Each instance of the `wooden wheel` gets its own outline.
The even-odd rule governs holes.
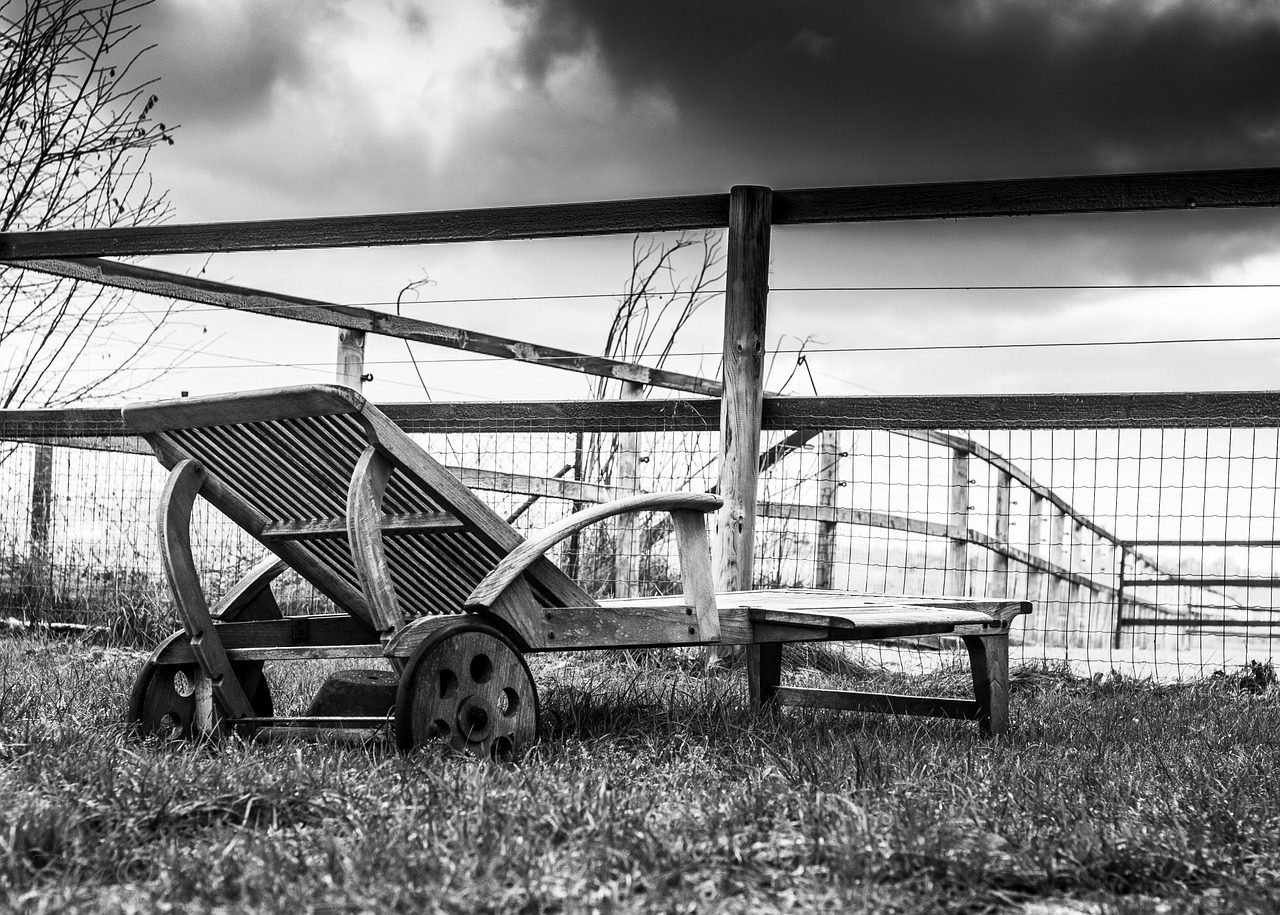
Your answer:
[[[196,724],[197,710],[196,686],[199,670],[197,664],[159,665],[147,661],[135,681],[129,701],[128,721],[137,725],[142,736],[156,736],[166,740],[190,740],[198,735]],[[255,713],[262,717],[271,717],[275,711],[268,681],[261,669],[261,662],[246,662],[233,665],[233,670],[246,687]],[[219,732],[223,714],[215,701],[213,705],[214,733]]]
[[[435,633],[413,652],[400,679],[395,708],[395,729],[398,746],[405,751],[438,739],[454,749],[484,758],[507,758],[523,749],[539,732],[539,705],[535,683],[521,653],[497,630],[481,623],[462,620]]]

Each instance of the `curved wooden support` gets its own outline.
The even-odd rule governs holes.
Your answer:
[[[715,607],[714,586],[711,575],[710,554],[703,515],[720,507],[722,500],[717,496],[705,493],[655,493],[637,495],[590,507],[546,528],[512,550],[475,588],[464,605],[469,609],[497,609],[512,586],[529,567],[557,543],[590,525],[623,513],[639,511],[671,511],[675,523],[685,593],[695,608],[700,638],[706,642],[720,639],[718,614]]]
[[[245,620],[279,619],[283,617],[269,586],[288,566],[284,561],[274,556],[268,556],[256,565],[225,594],[220,598],[212,611],[212,616],[222,622]]]
[[[205,478],[204,469],[194,460],[183,460],[174,467],[162,493],[158,510],[160,553],[173,595],[193,652],[212,693],[230,719],[254,716],[253,709],[216,633],[205,595],[198,579],[190,543],[190,518],[193,505]],[[211,719],[205,725],[212,727]]]
[[[382,535],[383,519],[381,504],[393,465],[374,445],[368,445],[358,460],[349,485],[347,504],[347,526],[353,561],[376,630],[383,633],[397,629],[403,621],[390,573]]]

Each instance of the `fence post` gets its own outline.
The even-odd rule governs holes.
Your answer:
[[[1106,636],[1113,628],[1112,617],[1117,579],[1115,574],[1116,544],[1109,540],[1100,538],[1096,544],[1090,579],[1095,582],[1094,597],[1097,611],[1089,626],[1089,634],[1095,647],[1104,647],[1107,642]]]
[[[1027,545],[1029,554],[1043,560],[1048,556],[1043,542],[1043,514],[1044,498],[1038,491],[1030,490],[1029,497]],[[1045,575],[1033,566],[1028,566],[1026,577],[1026,600],[1039,603],[1042,583]],[[1044,608],[1038,606],[1035,610],[1036,616],[1032,616],[1032,625],[1043,619]]]
[[[636,597],[639,577],[640,552],[639,545],[639,516],[632,511],[618,516],[615,539],[615,595],[620,598]],[[618,434],[617,471],[615,484],[624,496],[639,492],[638,463],[639,434],[633,430]],[[644,384],[632,381],[623,381],[621,399],[625,401],[636,400],[643,398]]]
[[[1114,650],[1120,649],[1123,631],[1124,609],[1124,593],[1126,582],[1126,573],[1127,551],[1123,546],[1119,546],[1117,553],[1116,607],[1112,646]]]
[[[820,509],[834,509],[837,504],[839,451],[839,431],[828,430],[821,433],[817,482],[817,504]],[[814,587],[821,589],[833,589],[837,533],[836,520],[819,519],[817,529]]]
[[[1047,603],[1051,610],[1046,615],[1046,644],[1060,645],[1059,639],[1065,627],[1070,581],[1058,571],[1070,565],[1067,519],[1064,512],[1054,506],[1052,510],[1050,538],[1050,562],[1053,568],[1049,573],[1049,598]]]
[[[354,330],[340,330],[337,352],[336,371],[336,383],[352,388],[357,392],[361,391],[364,378],[364,359],[366,336],[364,331]]]
[[[43,610],[52,605],[52,560],[50,546],[52,527],[53,483],[53,446],[39,443],[34,449],[30,499],[29,544],[26,580],[22,585],[24,592],[24,601],[29,608]]]
[[[772,196],[771,188],[735,185],[730,191],[723,352],[723,392],[720,433],[720,493],[724,504],[716,516],[715,559],[718,591],[746,590],[752,586],[753,559],[763,387]],[[751,702],[758,704],[773,699],[780,675],[781,645],[750,646],[746,651]]]
[[[955,447],[952,451],[951,464],[950,497],[948,519],[949,535],[948,554],[944,586],[944,594],[951,596],[967,596],[969,512],[969,488],[970,456],[967,450]]]
[[[1092,590],[1087,587],[1082,579],[1071,585],[1071,596],[1066,619],[1067,641],[1074,646],[1081,647],[1087,644],[1088,630],[1091,624]],[[1085,539],[1087,530],[1081,521],[1075,520],[1072,529],[1072,559],[1070,570],[1080,576],[1086,576],[1086,552]],[[1071,624],[1072,604],[1076,613],[1076,621],[1073,628]]]
[[[1010,473],[1001,469],[998,473],[995,504],[994,537],[997,544],[1007,549],[1009,545],[1011,525],[1011,497],[1012,477]],[[997,597],[1001,598],[1010,596],[1009,579],[1009,558],[1004,552],[994,552],[992,559],[992,567],[988,587],[988,597]]]

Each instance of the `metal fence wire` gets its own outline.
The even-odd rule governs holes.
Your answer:
[[[1280,628],[1275,597],[1280,427],[946,430],[839,428],[834,420],[825,431],[765,431],[754,548],[756,587],[816,587],[899,594],[1017,597],[1034,601],[1035,612],[1015,623],[1013,660],[1063,662],[1088,675],[1114,670],[1164,678],[1192,677],[1272,658]],[[177,626],[156,546],[154,514],[166,473],[141,445],[107,422],[97,431],[80,423],[73,448],[62,438],[0,444],[0,616],[11,626],[50,622],[87,624],[133,642],[153,641]],[[525,413],[499,427],[446,418],[405,424],[422,446],[526,534],[583,507],[635,492],[715,489],[719,433],[708,423],[684,421],[675,428],[550,429],[556,416]],[[551,558],[597,597],[647,596],[679,591],[679,567],[672,533],[664,517],[642,515],[611,520],[559,545]],[[193,545],[208,594],[216,597],[265,554],[264,547],[205,505],[193,517]],[[954,647],[935,638],[854,648],[889,666],[918,667],[949,661]],[[287,613],[329,612],[332,608],[300,579],[285,577],[276,590]],[[66,433],[67,418],[52,416],[49,429]],[[28,420],[21,437],[37,438]]]

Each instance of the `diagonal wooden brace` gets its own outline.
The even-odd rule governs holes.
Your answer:
[[[182,460],[174,467],[163,490],[158,511],[159,540],[162,560],[178,611],[198,665],[209,683],[213,696],[229,719],[253,717],[253,709],[217,635],[206,597],[198,579],[190,542],[190,521],[193,504],[205,480],[205,473],[200,464],[192,460]]]

